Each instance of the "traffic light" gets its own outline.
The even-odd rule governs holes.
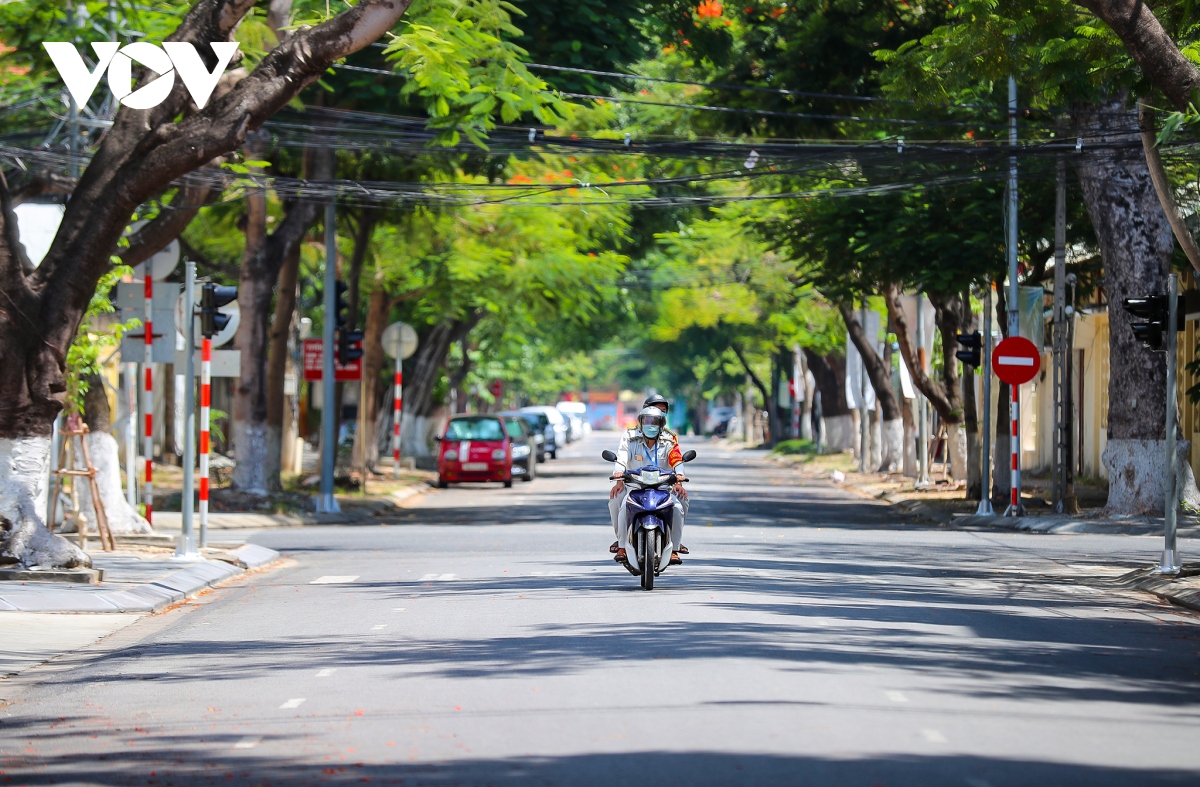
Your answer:
[[[1133,318],[1130,325],[1136,339],[1153,351],[1163,350],[1165,329],[1168,319],[1168,307],[1167,296],[1156,295],[1123,299],[1123,307]]]
[[[345,299],[347,284],[338,280],[335,284],[335,324],[337,335],[337,359],[344,367],[364,355],[360,345],[363,337],[363,331],[348,330],[349,307]]]
[[[218,309],[236,300],[238,294],[237,287],[217,285],[210,283],[205,283],[202,288],[200,313],[201,319],[201,334],[206,338],[211,338],[225,328],[231,318],[230,315],[221,313]]]
[[[957,342],[962,345],[964,349],[957,351],[955,355],[957,359],[970,366],[978,368],[981,364],[982,339],[980,332],[976,331],[969,334],[960,334],[956,336]]]

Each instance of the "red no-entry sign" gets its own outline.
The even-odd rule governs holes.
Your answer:
[[[1001,341],[994,350],[992,356],[993,371],[1000,380],[1011,385],[1019,385],[1029,382],[1037,376],[1040,370],[1040,354],[1035,344],[1024,337],[1010,337]]]

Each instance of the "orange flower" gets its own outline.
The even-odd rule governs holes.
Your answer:
[[[787,11],[786,7],[775,8],[771,13],[772,18],[777,18]]]
[[[704,0],[696,9],[697,15],[701,18],[717,18],[721,16],[723,12],[723,7],[721,3],[716,0]]]

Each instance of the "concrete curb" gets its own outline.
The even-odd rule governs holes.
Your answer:
[[[123,590],[84,592],[47,586],[35,592],[7,593],[0,586],[0,611],[55,612],[70,612],[153,613],[193,596],[207,588],[252,569],[263,567],[281,559],[278,552],[260,546],[248,544],[226,553],[236,560],[219,559],[198,561],[145,584]]]
[[[1154,573],[1153,569],[1141,569],[1130,573],[1120,579],[1119,583],[1131,588],[1148,592],[1165,601],[1196,611],[1200,610],[1200,570],[1194,566],[1186,566],[1177,578]]]
[[[404,503],[431,490],[426,484],[418,484],[393,492],[388,498],[357,502],[340,501],[344,508],[341,513],[331,514],[309,512],[285,514],[245,513],[209,513],[208,530],[257,529],[280,527],[299,527],[313,525],[331,525],[367,522],[398,512]],[[181,529],[181,514],[177,512],[165,512],[155,511],[154,516],[154,527],[174,531]]]

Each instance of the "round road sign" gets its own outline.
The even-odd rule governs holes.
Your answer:
[[[1011,385],[1021,385],[1034,379],[1039,373],[1041,360],[1039,351],[1033,342],[1020,336],[1003,339],[994,349],[992,355],[992,368],[997,377],[1002,381]]]
[[[416,351],[418,344],[418,338],[416,332],[410,325],[400,322],[396,322],[386,327],[382,335],[382,344],[385,352],[390,357],[395,358],[399,355],[400,359],[407,359]]]

